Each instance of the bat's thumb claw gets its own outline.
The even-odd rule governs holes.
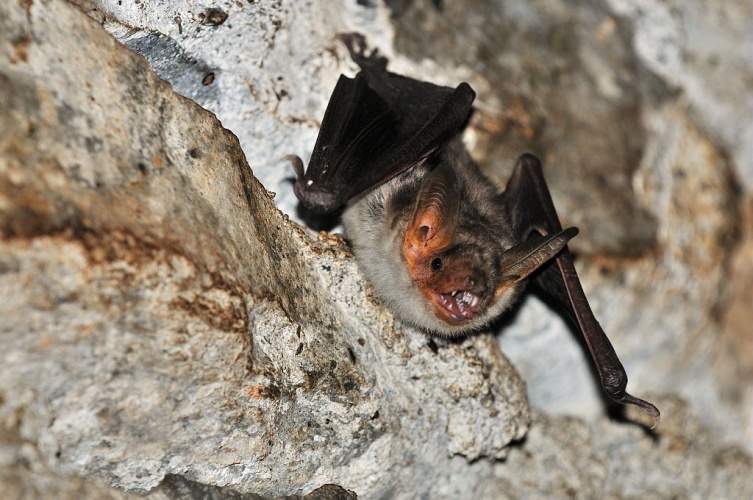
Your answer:
[[[295,155],[286,155],[283,159],[290,162],[292,165],[296,174],[298,181],[302,180],[304,175],[304,167],[301,158]]]

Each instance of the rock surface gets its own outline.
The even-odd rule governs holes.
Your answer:
[[[591,303],[631,375],[631,387],[683,395],[704,421],[724,437],[752,448],[753,366],[745,353],[753,349],[753,304],[727,311],[753,294],[753,275],[749,261],[751,242],[751,138],[753,134],[753,62],[747,49],[753,42],[753,8],[749,2],[676,2],[634,1],[540,2],[487,0],[468,4],[445,2],[441,10],[421,7],[419,2],[405,2],[396,14],[394,47],[435,72],[469,80],[479,92],[478,111],[466,136],[472,151],[489,175],[504,183],[518,153],[529,149],[542,157],[563,225],[577,225],[582,231],[570,246],[584,258],[577,262]],[[511,356],[528,384],[533,406],[549,411],[592,418],[604,412],[581,349],[560,322],[535,303],[533,312],[523,308],[519,320],[500,335],[504,352]]]
[[[212,114],[177,94],[153,73],[144,59],[120,45],[96,23],[62,1],[37,2],[27,10],[4,6],[2,79],[4,83],[2,124],[0,288],[2,295],[2,421],[22,439],[37,444],[44,461],[59,471],[97,477],[129,491],[150,491],[171,473],[191,480],[266,495],[305,493],[326,483],[355,484],[363,495],[376,494],[400,484],[427,488],[432,478],[417,471],[437,469],[452,455],[503,458],[509,442],[523,437],[529,419],[523,384],[489,335],[431,348],[423,333],[401,329],[369,296],[341,239],[333,237],[310,238],[275,208],[270,195],[252,175],[237,140]]]
[[[161,497],[316,494],[412,497],[630,496],[752,497],[750,456],[739,447],[749,439],[752,367],[743,355],[750,344],[753,211],[741,138],[749,122],[734,127],[714,117],[738,115],[743,107],[726,105],[722,79],[702,77],[703,61],[672,57],[706,50],[680,33],[661,55],[655,52],[661,6],[639,12],[618,1],[566,10],[506,2],[498,17],[505,41],[490,37],[476,10],[445,1],[442,12],[422,2],[393,2],[393,11],[373,2],[315,5],[269,1],[207,7],[187,2],[38,2],[0,5],[0,423],[0,488],[14,495],[119,498],[135,493]],[[524,384],[491,335],[479,335],[454,344],[431,339],[398,323],[372,299],[344,242],[336,235],[307,233],[274,206],[296,218],[282,155],[309,152],[330,90],[345,61],[331,34],[359,28],[388,53],[399,71],[446,84],[465,77],[480,91],[479,110],[466,139],[489,174],[503,181],[509,161],[522,148],[543,148],[561,212],[584,227],[581,274],[596,311],[626,364],[636,395],[656,394],[665,419],[656,434],[608,420],[581,351],[553,315],[532,300],[507,324],[500,341],[524,375],[533,405],[553,414],[577,414],[587,420],[535,412],[531,431]],[[743,22],[724,14],[716,24],[706,17],[702,25],[721,48],[729,45],[721,28]],[[436,54],[420,43],[437,32],[469,34],[462,44],[437,37]],[[742,66],[738,94],[750,91],[750,66]],[[677,11],[682,19],[699,19],[699,6],[694,3]],[[619,200],[617,211],[588,210],[600,200]],[[558,99],[552,74],[578,99]],[[738,63],[735,51],[717,62],[722,69]],[[713,13],[733,12],[735,8],[711,3]],[[708,94],[720,101],[717,108],[702,102]],[[575,183],[565,167],[579,165]],[[102,26],[148,61],[121,45]],[[263,186],[281,192],[275,200]]]

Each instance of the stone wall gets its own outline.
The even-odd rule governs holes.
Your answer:
[[[0,5],[0,464],[0,487],[15,496],[114,497],[148,493],[157,497],[285,495],[388,497],[654,496],[750,497],[750,443],[752,223],[750,137],[751,62],[736,40],[750,36],[750,6],[732,3],[591,2],[573,6],[503,2],[370,2],[314,3],[263,1],[206,6],[189,2],[36,1]],[[465,135],[469,147],[488,175],[503,182],[516,155],[529,149],[543,156],[563,222],[580,225],[578,266],[597,315],[629,370],[632,393],[654,400],[663,411],[663,423],[653,435],[619,418],[610,418],[578,343],[554,314],[533,299],[495,332],[447,343],[402,325],[371,296],[342,237],[301,228],[283,155],[310,153],[327,98],[339,73],[354,71],[333,33],[358,30],[390,57],[393,70],[445,84],[468,80],[479,92],[477,111]]]

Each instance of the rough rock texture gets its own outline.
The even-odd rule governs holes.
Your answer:
[[[275,208],[268,192],[252,176],[236,138],[210,113],[172,91],[140,56],[123,47],[92,20],[62,1],[3,7],[1,78],[3,82],[0,181],[2,361],[0,365],[2,423],[21,439],[37,445],[44,461],[57,471],[96,477],[127,490],[147,491],[158,486],[167,474],[262,495],[305,493],[328,482],[357,486],[359,494],[375,494],[399,485],[428,488],[432,477],[420,471],[438,469],[453,454],[504,458],[509,441],[522,438],[529,420],[523,385],[490,336],[475,337],[460,343],[430,347],[426,335],[401,329],[368,295],[345,246],[339,238],[312,240]]]
[[[668,12],[661,2],[590,2],[579,5],[530,2],[444,3],[441,11],[428,2],[353,2],[314,4],[273,1],[245,3],[142,2],[38,0],[0,4],[0,389],[0,489],[13,495],[120,498],[131,492],[163,498],[310,494],[403,498],[426,497],[752,497],[751,458],[740,447],[750,435],[753,268],[753,211],[745,133],[749,130],[751,67],[730,40],[751,33],[750,7],[735,3],[685,3]],[[527,382],[535,411],[532,429],[525,436],[529,418],[523,382],[489,334],[447,344],[401,326],[372,299],[344,242],[337,236],[307,233],[274,207],[296,217],[284,154],[309,152],[333,82],[348,64],[331,34],[358,28],[391,57],[395,70],[447,84],[466,78],[480,91],[479,109],[466,138],[488,174],[503,181],[512,158],[525,148],[543,155],[564,220],[582,226],[579,267],[592,304],[626,364],[636,395],[656,396],[665,418],[655,435],[607,417],[579,346],[543,304],[529,300],[499,336]],[[677,26],[696,27],[714,43],[705,44]]]
[[[577,263],[593,307],[631,375],[631,388],[681,394],[723,438],[745,443],[752,450],[753,371],[749,354],[753,346],[751,301],[731,309],[753,294],[752,266],[743,264],[751,253],[751,140],[753,132],[753,61],[748,50],[753,40],[753,8],[749,2],[567,1],[527,2],[446,2],[441,10],[421,7],[421,2],[411,2],[397,10],[394,46],[410,58],[470,80],[479,91],[478,110],[467,136],[472,151],[489,175],[504,182],[519,152],[530,150],[543,157],[553,196],[565,225],[579,225],[581,232],[571,245],[584,258]],[[603,411],[581,350],[558,320],[547,317],[538,303],[500,336],[504,351],[510,355],[528,384],[533,405],[551,412],[593,417]]]
[[[495,464],[492,472],[478,488],[472,498],[692,498],[748,498],[753,491],[749,478],[753,463],[750,456],[737,447],[721,443],[715,435],[704,429],[681,401],[668,398],[656,401],[664,411],[673,415],[672,421],[662,423],[662,432],[653,439],[640,429],[602,420],[590,426],[575,418],[546,416],[535,412],[530,431],[523,446],[512,451],[507,461]]]

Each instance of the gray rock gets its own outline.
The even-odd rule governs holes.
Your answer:
[[[753,483],[749,480],[753,459],[739,448],[720,443],[715,435],[702,427],[680,400],[667,398],[656,401],[666,413],[673,415],[672,421],[663,421],[661,432],[654,436],[646,434],[640,429],[605,421],[589,426],[574,418],[545,416],[536,411],[524,446],[512,451],[505,464],[496,464],[492,473],[474,492],[473,498],[694,498],[749,498],[753,492]]]
[[[395,20],[395,48],[424,67],[429,60],[433,72],[469,79],[479,92],[477,112],[465,137],[474,155],[491,176],[505,183],[516,156],[527,149],[545,158],[545,170],[564,225],[578,225],[582,231],[570,246],[582,257],[577,263],[593,308],[629,371],[632,388],[684,395],[705,422],[725,437],[753,449],[751,424],[752,392],[753,370],[744,352],[749,351],[753,308],[740,305],[732,316],[726,313],[734,296],[741,302],[753,292],[753,271],[740,263],[733,272],[730,262],[743,262],[750,253],[751,147],[753,65],[740,40],[753,36],[750,2],[685,2],[669,4],[651,1],[526,2],[489,0],[467,4],[446,1],[440,11],[418,1],[403,7]],[[523,374],[534,406],[550,412],[594,418],[603,413],[603,405],[581,349],[563,324],[535,303],[522,309],[519,318],[500,334],[503,348]]]
[[[17,6],[3,6],[2,125],[0,244],[2,340],[2,421],[21,438],[36,444],[44,462],[56,471],[96,477],[128,491],[150,491],[170,473],[194,481],[262,495],[303,494],[326,483],[352,484],[367,497],[397,486],[426,489],[434,477],[416,471],[440,471],[450,455],[503,458],[509,442],[525,435],[528,416],[523,384],[490,336],[480,336],[430,349],[426,335],[400,327],[371,299],[341,238],[308,235],[275,208],[270,195],[253,176],[236,139],[213,115],[175,92],[154,74],[144,59],[124,48],[94,22],[60,0],[35,3],[27,13]]]
[[[563,8],[565,4],[488,3],[500,16],[444,1],[442,12],[424,2],[401,2],[390,11],[379,2],[223,4],[221,19],[192,2],[77,2],[78,10],[59,0],[0,4],[0,438],[0,488],[14,496],[115,497],[148,493],[157,498],[234,496],[349,495],[402,498],[599,497],[750,497],[750,456],[739,447],[749,435],[751,365],[745,357],[749,343],[753,212],[739,132],[750,123],[719,124],[747,108],[726,104],[722,78],[704,78],[704,68],[679,56],[704,48],[661,17],[664,6],[641,10],[613,2]],[[342,238],[299,228],[283,155],[309,153],[333,82],[348,65],[332,33],[359,28],[390,57],[394,70],[446,84],[468,78],[480,92],[479,111],[466,139],[489,174],[503,181],[511,159],[530,144],[541,148],[564,220],[582,225],[580,271],[593,306],[627,366],[636,395],[656,398],[665,416],[656,434],[609,419],[577,342],[546,308],[530,300],[506,326],[500,341],[522,373],[537,412],[530,432],[524,383],[489,334],[450,344],[402,326],[371,297]],[[703,29],[724,47],[745,22],[706,16]],[[735,88],[736,96],[750,91],[749,66],[743,65]],[[699,6],[677,7],[681,19],[698,19]],[[738,52],[717,62],[724,71],[737,67]],[[553,77],[578,100],[559,99]],[[568,179],[567,165],[576,165],[583,185]],[[434,36],[463,33],[463,44]],[[739,8],[712,4],[711,13]],[[716,108],[701,101],[714,94]]]

